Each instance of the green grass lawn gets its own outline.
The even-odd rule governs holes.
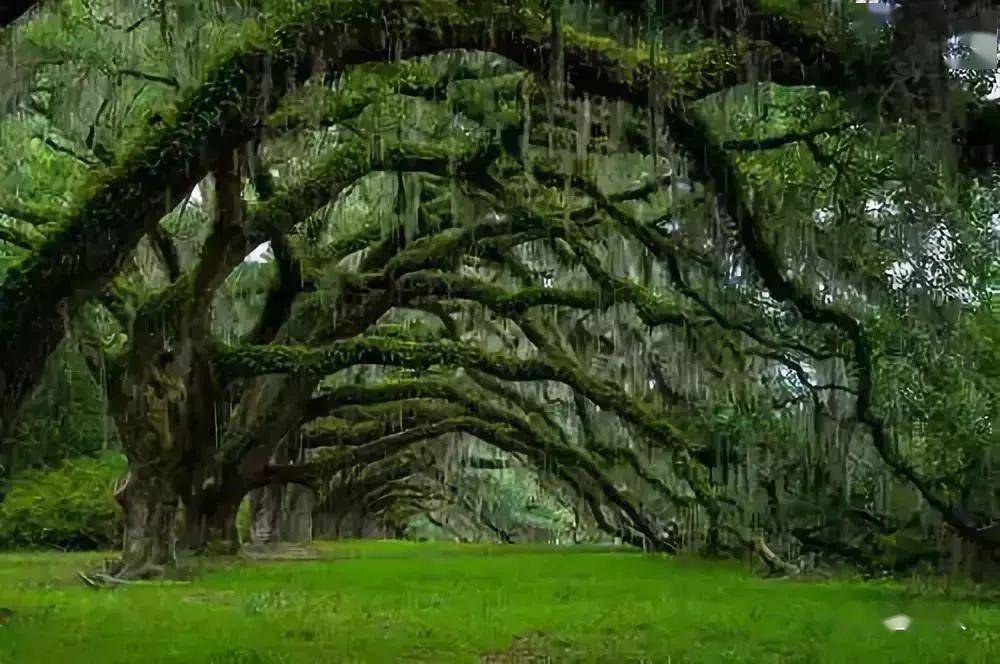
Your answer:
[[[191,584],[140,585],[111,590],[89,590],[74,577],[75,570],[95,567],[102,554],[0,554],[0,605],[14,612],[0,627],[0,663],[191,662],[234,663],[277,662],[542,662],[1000,662],[1000,610],[998,606],[915,596],[897,584],[825,583],[758,579],[738,565],[666,558],[631,552],[395,542],[345,542],[319,545],[322,560],[286,561],[212,560]],[[890,633],[881,620],[902,611],[914,619],[908,632]]]

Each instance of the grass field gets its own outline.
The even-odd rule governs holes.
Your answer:
[[[113,590],[90,590],[74,577],[75,570],[95,567],[103,556],[92,554],[0,554],[0,606],[12,611],[0,625],[0,663],[192,662],[229,663],[286,662],[853,662],[1000,662],[1000,606],[920,597],[897,584],[841,582],[822,583],[757,579],[737,565],[670,559],[631,552],[393,542],[346,542],[318,545],[321,560],[289,561],[212,560],[190,584],[137,585]],[[904,612],[914,619],[908,632],[891,633],[881,624],[884,617]]]

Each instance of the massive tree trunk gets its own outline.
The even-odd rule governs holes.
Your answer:
[[[269,545],[278,543],[281,538],[281,508],[284,485],[278,481],[250,493],[250,515],[251,521],[250,536],[252,543],[260,545]]]
[[[213,230],[203,245],[197,269],[179,279],[144,305],[132,325],[132,346],[113,401],[125,452],[136,479],[144,479],[136,489],[121,493],[129,529],[136,534],[151,530],[150,541],[169,540],[169,553],[137,544],[134,550],[127,548],[122,575],[146,574],[175,563],[173,521],[179,500],[184,502],[187,516],[184,543],[199,548],[217,538],[230,551],[235,544],[235,505],[210,504],[205,502],[213,477],[212,446],[205,443],[215,438],[220,390],[212,373],[210,323],[211,299],[226,275],[245,256],[239,155],[231,150],[216,162],[213,171],[217,209]],[[155,505],[155,492],[163,492],[163,505]]]
[[[216,458],[216,450],[211,447],[204,447],[199,450],[202,456],[181,499],[184,506],[184,531],[183,544],[185,548],[197,553],[210,553],[233,554],[239,551],[241,543],[236,521],[240,506],[251,490],[251,486],[242,475],[239,467]]]
[[[166,570],[176,566],[175,527],[178,499],[174,478],[170,476],[169,469],[161,465],[150,465],[131,471],[124,481],[116,496],[124,511],[124,532],[123,555],[120,566],[116,573],[119,578],[130,579],[162,575]]]
[[[341,539],[347,538],[366,539],[384,539],[391,536],[392,530],[381,517],[367,512],[363,503],[356,501],[350,501],[331,506],[322,506],[316,510],[314,532],[318,537]]]
[[[122,384],[131,393],[116,411],[124,451],[128,459],[130,472],[117,497],[125,512],[125,539],[122,565],[116,574],[123,578],[145,577],[159,574],[176,564],[176,544],[175,521],[181,500],[191,502],[196,458],[192,457],[195,441],[202,438],[206,430],[198,423],[204,419],[203,404],[196,403],[205,393],[199,389],[200,381],[190,381],[192,365],[200,364],[190,349],[182,348],[177,354],[169,351],[160,352],[150,367],[131,367]]]
[[[205,553],[235,554],[239,551],[240,543],[236,522],[240,501],[200,491],[192,491],[189,495],[181,497],[184,507],[184,533],[182,541],[184,547],[192,552]]]
[[[180,489],[190,480],[185,474],[184,452],[187,447],[187,433],[181,425],[186,419],[186,391],[183,381],[176,378],[178,364],[173,353],[165,352],[158,355],[152,367],[133,367],[126,385],[134,387],[116,413],[124,450],[129,460],[130,472],[115,495],[125,512],[124,550],[121,568],[116,572],[123,578],[145,577],[160,573],[176,564],[174,520],[176,516]]]
[[[285,488],[281,514],[281,533],[285,541],[300,543],[311,543],[313,536],[313,521],[312,517],[315,504],[315,492],[305,486],[290,484]]]

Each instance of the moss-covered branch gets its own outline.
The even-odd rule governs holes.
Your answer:
[[[538,306],[557,306],[583,310],[602,310],[622,302],[636,303],[639,318],[650,327],[666,324],[682,325],[687,322],[687,317],[664,298],[658,298],[637,285],[624,279],[613,279],[602,268],[599,273],[606,278],[601,285],[607,287],[601,290],[570,290],[546,287],[533,287],[512,291],[496,286],[475,278],[441,272],[418,271],[400,277],[399,288],[407,297],[426,296],[473,300],[505,316],[520,314]]]
[[[218,349],[215,360],[218,371],[229,378],[248,377],[273,373],[288,373],[304,375],[326,375],[351,366],[370,364],[425,369],[437,366],[467,367],[482,370],[505,380],[520,381],[550,380],[560,382],[581,390],[593,401],[620,414],[628,421],[639,426],[664,446],[685,445],[668,422],[659,417],[645,405],[638,403],[611,384],[586,377],[575,368],[558,362],[536,358],[522,358],[507,354],[486,352],[476,346],[448,341],[430,342],[414,342],[369,337],[339,341],[323,349],[288,346],[249,346]]]
[[[670,549],[638,508],[622,494],[594,461],[581,451],[554,442],[527,422],[511,419],[509,414],[499,409],[481,408],[471,404],[477,411],[476,416],[458,416],[432,422],[386,436],[361,447],[332,451],[324,458],[298,466],[268,467],[262,473],[259,480],[280,479],[287,481],[304,481],[309,476],[320,479],[400,450],[419,441],[456,431],[469,434],[509,452],[527,454],[540,467],[549,468],[561,477],[571,475],[573,469],[581,472],[596,483],[603,498],[622,511],[647,542],[658,548]],[[574,485],[578,490],[585,491],[577,480]],[[503,417],[499,421],[492,417]]]
[[[855,419],[869,429],[875,450],[886,464],[895,474],[915,487],[929,504],[941,513],[944,519],[964,537],[994,548],[998,544],[987,524],[978,523],[962,506],[951,503],[937,493],[898,452],[891,440],[890,427],[875,410],[874,357],[867,331],[862,321],[832,306],[818,303],[816,297],[802,284],[787,274],[784,258],[780,256],[766,239],[764,223],[749,205],[747,193],[741,186],[738,176],[722,148],[713,142],[704,123],[692,115],[678,111],[669,116],[668,122],[675,141],[689,155],[689,168],[692,175],[720,186],[717,192],[727,213],[737,224],[738,236],[756,271],[771,297],[779,302],[791,304],[805,320],[820,325],[833,327],[849,339],[852,349],[852,362],[858,374],[856,392]]]
[[[467,410],[460,405],[433,402],[424,398],[418,399],[411,398],[383,402],[362,407],[352,406],[346,403],[336,404],[322,415],[327,416],[347,415],[348,419],[341,418],[333,423],[320,421],[302,431],[302,443],[307,447],[359,447],[390,432],[398,432],[421,423],[439,421],[462,414]],[[311,406],[315,407],[315,399]]]
[[[416,443],[448,433],[458,432],[471,433],[478,431],[489,431],[495,433],[506,427],[502,425],[488,425],[477,418],[466,416],[457,416],[420,424],[376,438],[361,446],[318,449],[312,461],[289,467],[266,465],[251,481],[251,485],[262,486],[272,480],[284,480],[292,474],[301,482],[309,481],[319,483],[339,473],[399,452]],[[275,472],[287,474],[278,477]]]
[[[272,237],[270,246],[278,268],[276,281],[269,289],[262,312],[247,340],[255,344],[267,344],[276,338],[281,328],[289,318],[295,298],[303,289],[303,277],[299,261],[295,260],[284,234],[277,234]]]
[[[480,46],[490,31],[515,29],[519,22],[516,12],[488,3],[450,3],[425,1],[377,3],[359,2],[318,3],[275,20],[274,30],[248,30],[245,47],[215,67],[205,84],[193,92],[146,137],[143,145],[96,178],[88,196],[38,249],[9,270],[0,289],[0,319],[3,325],[4,351],[0,352],[0,409],[6,423],[38,377],[45,359],[61,337],[60,316],[73,315],[83,301],[99,294],[147,229],[178,202],[222,155],[253,136],[284,93],[308,77],[318,57],[331,68],[384,57],[386,44],[405,41],[411,54],[434,52],[443,48]],[[328,39],[331,33],[343,34],[338,40]]]
[[[5,217],[0,210],[0,240],[21,249],[32,250],[44,240],[44,234],[31,224],[13,217]]]

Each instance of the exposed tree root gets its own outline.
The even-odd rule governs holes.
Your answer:
[[[753,544],[754,550],[760,557],[768,568],[769,575],[776,575],[781,574],[790,576],[799,574],[802,571],[796,566],[783,560],[769,548],[762,537],[758,537]]]
[[[137,585],[160,585],[189,584],[192,582],[182,580],[125,578],[100,572],[98,573],[88,574],[78,570],[77,575],[85,585],[95,590],[104,589],[111,589],[122,586]]]

